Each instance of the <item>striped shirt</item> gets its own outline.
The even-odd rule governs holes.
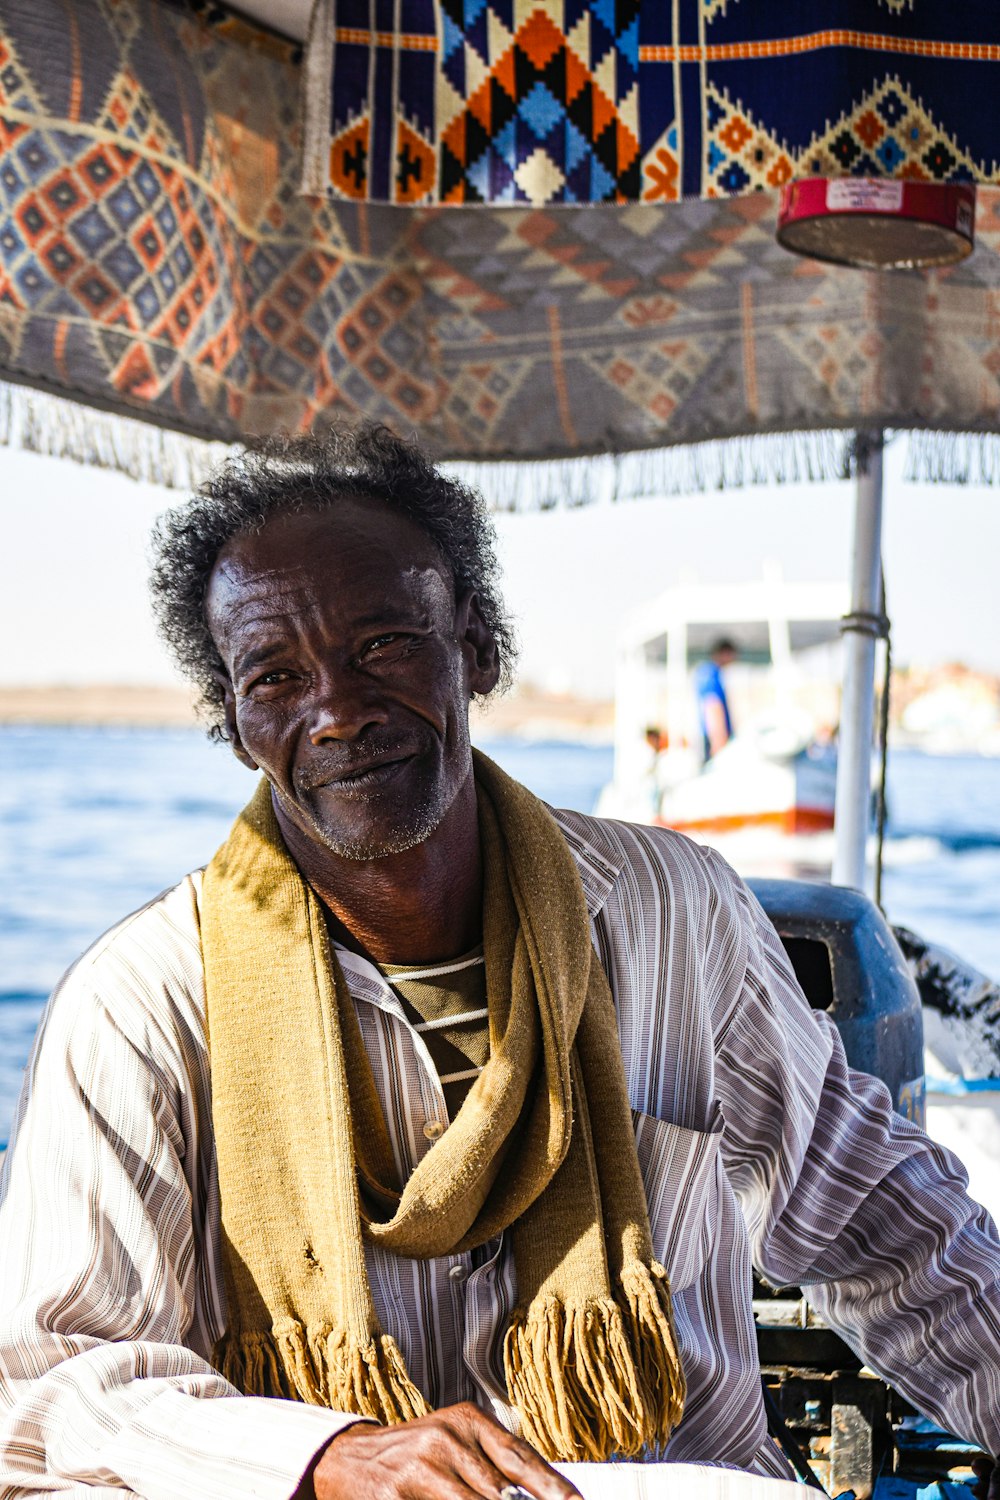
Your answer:
[[[442,1083],[450,1122],[455,1116],[471,1086],[481,1072],[490,1054],[484,954],[481,943],[475,950],[446,963],[431,965],[379,965],[381,971],[404,1003],[405,1012],[426,1045]]]
[[[597,951],[612,985],[655,1250],[670,1274],[677,1333],[688,1384],[687,1409],[665,1455],[676,1461],[722,1462],[764,1473],[786,1473],[765,1431],[751,1303],[751,1265],[774,1284],[803,1283],[819,1312],[926,1414],[993,1452],[1000,1450],[1000,1247],[990,1218],[964,1195],[964,1173],[955,1158],[893,1112],[884,1086],[848,1070],[835,1028],[803,1000],[776,936],[751,895],[718,856],[666,831],[558,814],[583,882]],[[192,876],[106,935],[65,977],[48,1008],[32,1055],[2,1182],[0,1216],[0,1500],[45,1492],[223,1500],[288,1497],[312,1453],[348,1419],[320,1408],[238,1395],[210,1365],[210,1350],[226,1325],[199,932],[199,876]],[[511,1424],[502,1375],[502,1335],[517,1292],[507,1235],[482,1251],[417,1262],[367,1247],[372,1293],[383,1327],[399,1341],[413,1377],[434,1405],[472,1398]],[[402,1179],[433,1145],[447,1116],[442,1083],[425,1044],[380,971],[341,950]]]

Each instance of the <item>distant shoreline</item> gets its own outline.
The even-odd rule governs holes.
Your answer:
[[[190,693],[184,687],[116,684],[0,686],[0,726],[55,727],[195,728],[199,725]],[[526,685],[482,709],[473,709],[473,731],[481,737],[527,734],[533,737],[581,739],[608,742],[612,737],[613,705],[608,702],[542,692]]]
[[[191,695],[186,688],[163,685],[96,684],[73,685],[0,686],[0,725],[83,727],[196,727],[198,723]]]
[[[962,753],[1000,755],[1000,679],[956,666],[926,671],[903,669],[893,675],[890,743],[939,754]],[[0,685],[0,726],[165,729],[196,729],[200,727],[191,692],[182,685],[92,684]],[[526,681],[504,696],[481,707],[474,703],[471,718],[473,734],[479,740],[506,737],[609,745],[614,735],[614,703],[608,700],[547,692]]]

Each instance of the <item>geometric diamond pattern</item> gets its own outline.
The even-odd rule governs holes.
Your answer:
[[[332,79],[329,190],[333,197],[423,205],[665,202],[778,187],[793,175],[820,170],[833,175],[911,176],[936,181],[997,180],[995,139],[981,101],[985,67],[1000,60],[1000,7],[957,7],[948,0],[922,0],[919,8],[894,0],[866,30],[845,0],[825,0],[806,11],[779,0],[566,0],[399,0],[398,16],[386,0],[338,0],[329,57],[316,65]],[[889,120],[881,106],[895,98],[898,113]]]
[[[780,188],[794,176],[870,176],[934,182],[976,181],[981,174],[974,160],[895,76],[885,78],[859,96],[855,103],[814,135],[798,152],[711,85],[707,91],[709,119],[706,196]]]
[[[576,0],[554,7],[524,7],[512,14],[502,5],[481,6],[472,26],[465,0],[442,0],[443,34],[441,100],[454,99],[451,111],[442,108],[439,126],[441,145],[440,198],[450,204],[491,202],[623,202],[636,198],[639,186],[638,99],[639,0],[620,0],[614,5],[592,5]]]

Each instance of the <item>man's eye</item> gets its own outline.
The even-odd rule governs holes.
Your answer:
[[[248,686],[247,691],[252,693],[259,688],[278,685],[288,680],[290,674],[282,669],[274,669],[255,678]]]
[[[387,633],[372,639],[367,643],[362,653],[362,658],[388,650],[396,646],[400,646],[405,643],[405,637],[397,633]]]

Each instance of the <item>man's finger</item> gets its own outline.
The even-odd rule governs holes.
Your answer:
[[[484,1500],[497,1500],[503,1490],[511,1484],[510,1477],[494,1463],[484,1450],[477,1432],[464,1440],[456,1438],[453,1452],[448,1455],[451,1465],[459,1478]]]
[[[575,1486],[549,1466],[529,1445],[498,1426],[487,1423],[482,1425],[477,1435],[484,1451],[509,1482],[522,1486],[536,1500],[583,1500]]]
[[[492,1490],[485,1492],[465,1482],[460,1476],[453,1474],[447,1476],[447,1492],[435,1486],[421,1493],[420,1500],[444,1500],[445,1492],[448,1500],[495,1500],[500,1491]]]

